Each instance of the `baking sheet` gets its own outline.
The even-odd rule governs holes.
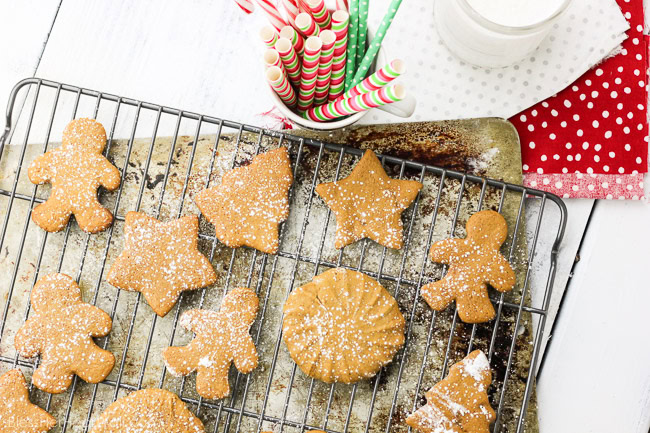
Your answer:
[[[244,285],[258,290],[263,310],[252,331],[257,336],[260,365],[250,376],[239,376],[231,369],[232,396],[219,412],[219,402],[208,402],[212,407],[202,406],[198,414],[211,432],[219,422],[218,430],[255,431],[258,418],[239,415],[240,407],[247,414],[260,413],[266,401],[265,415],[321,426],[330,402],[327,429],[343,431],[349,413],[348,431],[365,431],[373,392],[377,389],[368,431],[385,430],[402,360],[399,355],[377,379],[359,382],[352,401],[354,386],[336,385],[334,390],[295,371],[284,344],[278,344],[282,306],[288,292],[328,268],[324,265],[317,266],[306,259],[318,258],[335,265],[340,253],[332,247],[336,223],[318,197],[310,202],[313,182],[333,181],[339,157],[337,152],[323,151],[318,174],[314,177],[319,150],[305,146],[297,168],[290,213],[281,245],[282,257],[267,257],[246,248],[232,250],[209,239],[214,230],[202,219],[200,248],[211,257],[220,279],[213,287],[185,294],[178,306],[164,318],[156,318],[144,301],[137,302],[137,293],[119,291],[101,278],[122,248],[123,221],[116,221],[113,230],[89,237],[72,224],[69,233],[46,234],[32,223],[28,225],[0,345],[0,356],[14,359],[13,336],[23,322],[36,270],[40,275],[60,269],[79,279],[84,298],[114,314],[114,325],[106,344],[119,360],[107,383],[96,386],[77,381],[74,391],[52,397],[50,412],[60,420],[69,419],[68,431],[83,431],[89,413],[91,423],[115,397],[115,383],[127,384],[117,390],[120,397],[131,388],[163,386],[188,398],[198,400],[192,375],[186,381],[164,374],[160,351],[171,342],[176,345],[187,343],[192,334],[173,326],[178,313],[197,306],[217,309],[225,290]],[[424,392],[440,379],[448,343],[451,363],[461,359],[468,349],[472,326],[457,322],[450,340],[453,316],[451,308],[435,316],[416,294],[416,287],[391,281],[387,277],[415,281],[427,282],[441,277],[442,267],[426,260],[427,235],[440,184],[438,177],[427,175],[416,215],[412,206],[403,216],[406,227],[413,221],[403,275],[400,271],[403,251],[386,250],[366,240],[346,248],[339,261],[375,276],[397,299],[408,321],[414,311],[412,333],[392,416],[392,431],[406,431],[404,419],[413,409],[413,401],[422,404]],[[117,215],[121,217],[138,206],[138,195],[143,191],[140,209],[154,216],[160,203],[161,220],[198,211],[191,198],[204,187],[213,157],[211,182],[216,182],[229,167],[248,163],[260,143],[262,150],[282,144],[267,136],[259,143],[256,134],[243,133],[237,146],[238,132],[224,128],[214,154],[215,134],[204,134],[196,141],[187,136],[179,137],[173,147],[169,137],[135,139],[127,162],[128,140],[116,140],[110,145],[109,158],[119,167],[126,167]],[[518,184],[521,178],[517,135],[508,123],[497,119],[354,128],[341,135],[329,135],[328,141],[373,148],[382,152],[460,169]],[[498,328],[492,367],[496,377],[490,392],[493,404],[498,402],[512,336],[516,334],[515,357],[502,411],[503,431],[514,432],[531,359],[532,325],[530,314],[523,312],[520,329],[514,329],[517,310],[505,309]],[[464,236],[464,223],[477,208],[481,187],[467,184],[461,196],[458,180],[446,179],[440,198],[440,207],[433,231],[433,241],[450,236],[458,197],[461,201],[455,234]],[[9,230],[0,257],[0,295],[6,300],[30,206],[28,200],[15,200],[11,209]],[[6,147],[0,159],[0,189],[11,190],[14,172],[20,158],[20,147]],[[513,262],[521,289],[527,264],[526,228],[521,224],[513,252]],[[17,192],[30,197],[33,188],[26,177],[26,165],[42,151],[43,143],[28,145],[18,181]],[[510,250],[520,199],[510,192],[501,209],[511,228],[503,251]],[[472,347],[487,351],[495,323],[477,325]],[[527,431],[537,432],[534,393],[526,415]],[[481,208],[498,208],[501,196],[499,191],[488,190]],[[359,158],[345,154],[339,176],[346,176]],[[118,194],[103,192],[100,200],[112,209]],[[48,397],[36,389],[31,397],[43,405]],[[298,246],[306,212],[310,212],[303,242]],[[282,425],[265,420],[262,428],[279,430]],[[518,304],[521,292],[516,290],[505,298]],[[399,168],[388,164],[386,169],[392,177],[399,175]],[[48,197],[49,186],[38,188],[37,197]],[[404,178],[417,179],[421,173],[406,170]],[[0,195],[0,209],[6,209],[8,197]],[[295,165],[298,147],[295,143],[290,151]],[[161,201],[168,162],[171,170]],[[416,397],[415,389],[422,371],[421,389]],[[283,431],[300,431],[285,423]],[[12,365],[2,361],[0,369],[7,370]],[[323,250],[318,249],[322,235],[325,240]],[[430,331],[432,345],[426,350]],[[272,362],[277,347],[277,362]],[[41,245],[44,252],[39,264]]]

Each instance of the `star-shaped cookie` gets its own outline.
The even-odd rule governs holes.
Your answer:
[[[5,433],[43,433],[48,431],[56,425],[56,419],[44,410],[30,402],[28,390],[23,374],[19,369],[13,369],[0,376],[0,432]]]
[[[169,391],[161,389],[141,389],[117,400],[108,406],[97,419],[89,433],[206,433],[203,424],[187,407],[185,403],[175,394]]]
[[[109,283],[121,289],[141,292],[153,310],[160,316],[166,315],[173,307],[182,291],[196,289],[210,285],[216,281],[216,274],[210,262],[198,249],[198,216],[190,215],[167,222],[161,222],[141,212],[129,212],[126,216],[124,242],[124,249],[112,265],[106,278]]]
[[[416,181],[391,179],[386,173],[374,152],[368,149],[350,175],[341,181],[319,184],[315,190],[336,216],[337,227],[335,241],[335,248],[340,249],[363,238],[367,237],[386,247],[397,249],[401,248],[403,243],[403,224],[401,220],[401,214],[416,197],[423,185]]]
[[[215,226],[216,237],[227,246],[235,248],[245,245],[266,253],[273,254],[277,253],[279,246],[278,225],[289,217],[288,191],[293,181],[289,156],[286,148],[278,148],[254,157],[249,165],[236,168],[225,173],[220,184],[202,191],[195,196],[195,201],[202,214]]]

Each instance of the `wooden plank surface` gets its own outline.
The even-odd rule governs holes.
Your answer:
[[[271,109],[271,102],[260,83],[261,71],[254,55],[239,55],[261,48],[253,30],[265,23],[260,13],[247,18],[227,0],[214,1],[200,0],[155,2],[63,0],[37,72],[39,76],[190,110],[266,126],[269,121],[256,115]],[[580,421],[590,417],[602,422],[600,427],[594,424],[591,432],[624,431],[607,428],[607,422],[621,419],[614,409],[616,400],[626,401],[635,408],[623,413],[633,417],[644,403],[641,387],[618,388],[619,394],[591,390],[590,400],[577,393],[571,403],[571,413],[555,402],[566,389],[562,383],[567,377],[554,374],[566,363],[571,366],[580,350],[588,350],[595,342],[580,339],[581,332],[589,333],[594,324],[578,318],[593,312],[577,293],[562,309],[576,319],[560,321],[555,330],[565,343],[553,343],[549,352],[548,361],[540,378],[539,404],[542,432],[566,432],[553,421],[559,419]],[[3,60],[0,64],[0,104],[4,103],[10,87],[21,77],[32,75],[59,3],[41,0],[15,2],[6,0],[0,3],[0,14],[7,25],[0,26],[0,48]],[[551,310],[556,308],[569,275],[593,201],[566,201],[569,209],[569,227],[560,253],[556,287]],[[599,358],[575,366],[572,374],[598,383],[604,360]],[[635,384],[646,378],[639,369],[613,369],[624,384]],[[615,266],[583,262],[576,268],[576,279],[596,275],[589,266],[598,266],[615,276]],[[614,346],[623,334],[613,319],[609,324],[612,332],[598,339],[598,347]],[[637,269],[630,269],[628,288],[647,287],[647,277]],[[623,298],[595,277],[588,283],[617,299],[607,303],[624,302]],[[605,211],[595,213],[592,221],[602,232],[610,227]],[[599,248],[606,252],[618,246],[607,236]],[[641,347],[628,345],[631,357],[644,359]],[[619,242],[632,242],[637,235],[630,229]],[[611,261],[618,264],[625,255],[620,251]],[[627,209],[631,216],[643,213],[637,209]],[[638,427],[648,420],[636,419]],[[550,319],[546,331],[552,328]],[[613,226],[620,226],[620,218]],[[588,431],[580,428],[571,431]]]
[[[650,207],[647,202],[598,201],[580,252],[580,261],[575,268],[575,276],[569,286],[553,339],[538,385],[540,431],[557,433],[596,432],[647,433],[650,426],[650,346],[648,342],[648,306],[650,302],[648,271],[650,252]]]

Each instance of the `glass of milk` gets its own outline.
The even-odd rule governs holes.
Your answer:
[[[449,49],[461,59],[474,65],[491,68],[508,66],[524,58],[533,52],[547,35],[555,22],[561,17],[572,0],[435,0],[434,8],[436,27],[440,36]]]

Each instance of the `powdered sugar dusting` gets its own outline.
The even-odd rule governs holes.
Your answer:
[[[283,324],[284,338],[293,359],[307,375],[329,383],[336,382],[352,383],[375,375],[380,368],[391,361],[394,355],[404,343],[404,330],[405,322],[394,298],[376,281],[362,273],[341,268],[335,268],[318,275],[311,283],[295,289],[289,297],[284,307],[285,316]]]

